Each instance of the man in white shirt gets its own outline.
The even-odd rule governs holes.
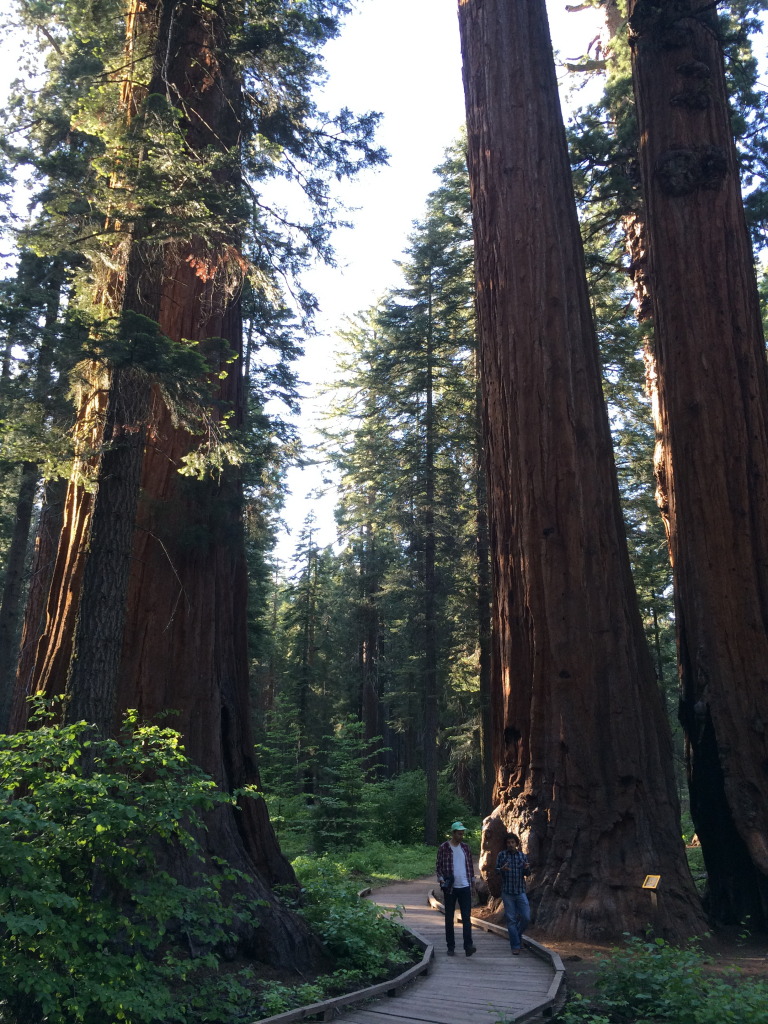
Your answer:
[[[465,955],[469,957],[477,951],[472,941],[471,910],[471,895],[475,880],[472,855],[468,845],[464,841],[465,826],[459,821],[455,821],[451,826],[451,838],[438,846],[436,865],[438,881],[443,892],[445,909],[445,931],[448,957],[455,954],[454,919],[457,902],[461,912]]]

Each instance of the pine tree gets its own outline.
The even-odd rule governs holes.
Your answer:
[[[428,789],[427,841],[436,841],[436,774],[452,748],[461,781],[478,774],[478,705],[475,675],[478,641],[476,564],[477,472],[473,317],[471,283],[472,251],[466,174],[462,143],[452,148],[438,171],[442,183],[428,199],[426,217],[416,225],[401,270],[404,285],[386,294],[377,308],[358,318],[343,335],[348,348],[336,409],[350,433],[332,436],[333,459],[340,472],[343,498],[338,515],[341,534],[358,569],[361,598],[358,630],[367,722],[385,718],[384,740],[391,766],[425,767]],[[468,743],[458,722],[466,711],[471,721]],[[467,785],[475,797],[479,788],[476,778]]]

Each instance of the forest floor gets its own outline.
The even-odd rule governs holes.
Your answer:
[[[768,980],[768,934],[744,936],[741,928],[729,929],[722,929],[701,944],[702,951],[708,957],[707,970],[717,974],[725,974],[736,969],[742,976]],[[595,984],[602,959],[611,952],[612,946],[577,942],[564,942],[548,940],[546,935],[531,928],[530,936],[559,954],[566,970],[568,993],[577,993],[591,999],[596,993]]]

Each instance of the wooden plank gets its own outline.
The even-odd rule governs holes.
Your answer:
[[[342,1018],[344,1024],[387,1024],[403,1024],[403,1019],[428,1024],[467,1024],[467,1018],[460,1007],[454,1006],[449,1010],[437,1014],[432,1013],[428,1007],[406,1018],[372,1012],[352,1011]],[[473,1016],[473,1024],[479,1024],[483,1019],[493,1023],[498,1020],[498,1010],[486,1004],[481,1014]]]
[[[450,959],[445,954],[444,920],[432,907],[443,909],[436,899],[430,907],[427,884],[423,881],[388,887],[375,897],[382,906],[399,906],[403,908],[403,923],[430,954],[428,979],[423,973],[409,979],[408,987],[399,988],[397,998],[381,998],[380,993],[393,989],[392,981],[366,990],[269,1018],[258,1024],[290,1024],[311,1015],[323,1013],[328,1017],[340,1011],[337,1024],[401,1024],[405,1021],[423,1024],[494,1024],[502,1015],[510,1021],[522,1021],[553,1005],[561,989],[564,972],[561,959],[539,944],[527,939],[525,954],[518,958],[510,955],[506,928],[473,917],[473,938],[478,951],[472,958],[465,957],[460,947]],[[456,938],[462,942],[460,929]]]

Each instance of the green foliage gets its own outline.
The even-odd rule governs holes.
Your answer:
[[[707,872],[703,852],[701,846],[686,846],[686,855],[689,869],[699,892],[703,897],[707,890]]]
[[[185,758],[179,736],[171,730],[139,725],[129,716],[119,740],[96,740],[86,723],[65,726],[48,723],[17,735],[0,737],[0,795],[4,810],[0,833],[0,983],[6,1019],[16,1024],[95,1024],[222,1020],[251,999],[248,973],[217,976],[222,948],[232,943],[236,929],[254,927],[253,908],[226,891],[235,889],[239,875],[223,863],[196,873],[200,846],[192,833],[202,827],[201,815],[227,799],[211,780]],[[175,862],[185,862],[184,882],[165,867]]]
[[[300,735],[296,707],[283,695],[278,695],[272,708],[267,714],[265,720],[265,733],[269,740],[256,745],[262,783],[265,791],[269,796],[287,800],[298,794],[300,787]]]
[[[267,981],[260,985],[259,994],[262,1017],[278,1015],[291,1009],[321,1001],[326,995],[325,986],[321,983],[308,983],[297,985],[290,985],[277,981]]]
[[[435,849],[421,844],[406,845],[387,839],[388,831],[384,822],[380,822],[379,834],[385,837],[380,839],[368,839],[357,849],[332,854],[334,863],[339,864],[357,880],[373,885],[380,885],[388,882],[416,878],[433,873],[435,864]]]
[[[45,719],[38,729],[0,738],[0,795],[4,811],[0,834],[0,983],[0,1015],[11,1024],[127,1024],[219,1022],[272,1014],[372,982],[410,959],[396,912],[382,912],[371,902],[360,900],[348,866],[334,858],[300,858],[296,864],[303,886],[301,911],[340,966],[335,972],[298,987],[260,980],[252,968],[229,967],[223,960],[235,942],[235,932],[254,927],[253,908],[233,895],[240,875],[223,864],[195,876],[203,812],[231,799],[185,758],[179,736],[171,730],[139,725],[129,716],[119,740],[95,740],[86,723],[60,727]],[[381,842],[400,876],[411,865],[417,875],[431,869],[434,850],[401,851]],[[179,854],[186,859],[185,883],[163,867]],[[382,865],[388,858],[376,846],[366,857]]]
[[[396,843],[407,844],[417,843],[423,834],[426,784],[424,772],[419,770],[399,774],[392,779],[369,784],[365,788],[365,802],[374,825],[373,834],[386,837]],[[438,788],[438,821],[446,831],[450,822],[460,819],[466,824],[472,817],[470,810],[445,780],[441,778]]]
[[[347,968],[356,969],[373,978],[386,975],[393,965],[407,963],[410,957],[402,947],[402,929],[399,923],[402,913],[399,909],[385,911],[369,901],[357,897],[357,885],[350,880],[343,868],[327,857],[301,859],[294,864],[302,887],[302,904],[299,911],[319,936],[332,956],[343,961]]]
[[[311,795],[302,792],[305,775],[299,757],[298,728],[295,707],[280,699],[267,719],[267,739],[257,747],[265,795],[271,819],[287,856],[296,857],[311,848],[316,852],[331,851],[336,862],[341,858],[350,870],[374,877],[414,877],[424,873],[418,856],[419,870],[405,876],[398,864],[399,853],[411,844],[416,850],[429,849],[418,845],[422,837],[426,797],[426,781],[423,769],[400,774],[389,780],[365,782],[366,770],[376,745],[364,740],[362,724],[352,716],[345,716],[324,739],[319,753],[311,759],[317,773],[317,792]],[[446,831],[450,822],[460,817],[472,829],[473,814],[444,777],[438,785],[438,821]],[[427,863],[426,871],[431,872],[434,863]]]
[[[374,904],[358,897],[361,875],[369,882],[421,876],[434,868],[434,850],[424,847],[403,848],[396,844],[375,842],[356,850],[318,856],[299,856],[292,863],[303,886],[300,911],[324,941],[327,949],[345,965],[328,975],[321,975],[311,984],[295,986],[273,981],[259,983],[260,1016],[279,1013],[370,984],[417,956],[404,942],[398,911],[383,911]]]
[[[72,440],[66,428],[71,425],[72,413],[66,400],[67,374],[76,359],[81,358],[83,335],[67,310],[61,311],[65,265],[61,260],[41,259],[23,250],[18,257],[14,276],[0,283],[0,343],[10,358],[0,383],[0,447],[3,453],[3,463],[31,461],[41,466],[46,477],[68,473],[73,453]]]
[[[725,977],[708,974],[706,960],[699,950],[675,948],[659,938],[652,942],[630,937],[624,947],[603,958],[596,984],[598,995],[591,1001],[581,998],[571,1000],[557,1018],[564,1024],[735,1024],[748,1021],[752,1024],[766,1024],[768,1020],[768,982],[740,977],[737,971]]]
[[[328,849],[349,848],[359,846],[372,824],[369,807],[364,798],[364,783],[366,764],[370,759],[373,749],[378,743],[365,741],[363,734],[363,724],[349,714],[337,724],[332,733],[325,737],[319,756],[319,785],[312,812],[312,832],[315,849],[321,852]]]
[[[341,498],[335,513],[344,545],[327,577],[335,598],[336,642],[325,670],[348,709],[365,719],[369,733],[382,727],[388,752],[382,760],[389,773],[424,763],[425,692],[428,686],[438,692],[438,747],[445,762],[460,743],[469,766],[463,777],[476,775],[478,743],[468,745],[458,731],[474,733],[477,708],[477,495],[480,466],[477,429],[471,224],[464,147],[461,140],[449,149],[438,171],[440,185],[427,199],[425,219],[415,226],[402,267],[403,287],[388,291],[376,308],[360,313],[341,335],[345,346],[332,396],[333,425],[326,433],[326,454],[339,477]]]
[[[332,732],[323,737],[319,749],[311,758],[316,777],[316,791],[311,797],[301,793],[308,762],[300,759],[300,735],[295,707],[280,698],[268,718],[268,741],[257,746],[271,819],[284,846],[287,838],[289,849],[296,842],[296,852],[305,852],[309,840],[315,851],[351,849],[363,843],[373,825],[366,797],[365,772],[373,751],[380,743],[364,740],[362,724],[352,716],[346,716],[334,725]]]

